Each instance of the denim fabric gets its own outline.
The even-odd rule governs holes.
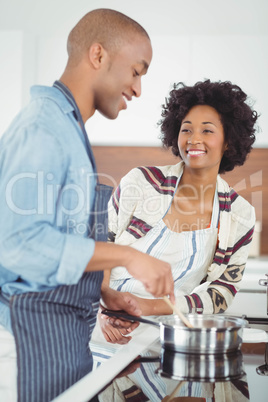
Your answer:
[[[94,240],[89,238],[91,233],[90,220],[90,213],[93,209],[95,193],[96,178],[85,148],[82,131],[73,113],[73,107],[57,88],[36,86],[31,89],[32,99],[28,106],[16,117],[0,142],[0,285],[2,292],[8,295],[32,291],[46,291],[63,284],[77,284],[94,252]],[[7,310],[0,301],[0,322],[7,327]]]

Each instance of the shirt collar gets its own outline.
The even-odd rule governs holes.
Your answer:
[[[63,112],[63,113],[67,114],[73,112],[74,112],[74,107],[67,99],[61,91],[55,87],[50,87],[37,85],[32,87],[31,86],[30,92],[32,99],[43,98],[47,98],[52,100],[56,102]]]

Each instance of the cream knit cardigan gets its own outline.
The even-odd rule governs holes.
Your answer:
[[[199,309],[205,313],[223,313],[231,303],[240,286],[239,286],[245,267],[253,234],[255,222],[255,210],[245,199],[240,196],[218,175],[217,180],[217,186],[220,208],[220,223],[218,235],[218,243],[214,256],[212,264],[207,267],[207,274],[202,283],[192,294],[178,297],[176,303],[183,313],[187,313],[195,309]],[[175,165],[156,167],[141,167],[131,170],[120,182],[109,203],[109,240],[122,245],[130,245],[149,231],[164,215],[169,207],[175,190],[177,179],[183,171],[185,163],[181,162]]]

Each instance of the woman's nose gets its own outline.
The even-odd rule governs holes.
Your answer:
[[[199,135],[200,134],[195,132],[191,134],[187,141],[188,145],[189,144],[195,145],[198,144],[202,142],[201,136]]]

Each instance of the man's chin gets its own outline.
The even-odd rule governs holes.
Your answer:
[[[110,120],[115,120],[118,116],[120,111],[114,112],[114,113],[102,111],[99,110],[99,113],[103,116]]]

